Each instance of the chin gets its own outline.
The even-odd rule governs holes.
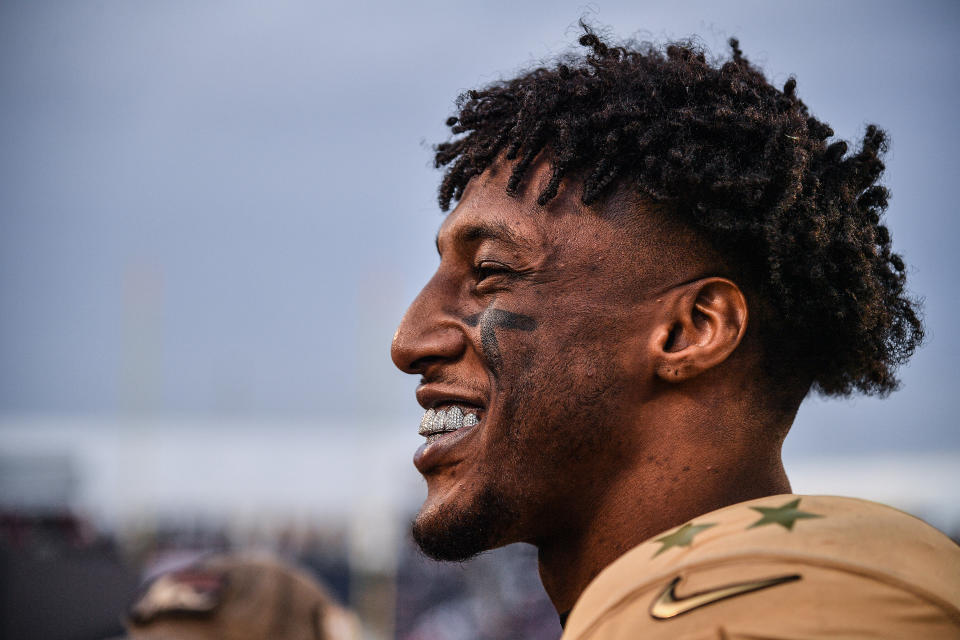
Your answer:
[[[515,542],[507,535],[517,521],[517,510],[499,493],[490,487],[486,487],[465,506],[443,503],[422,507],[412,525],[412,534],[415,541],[424,554],[436,560],[449,561],[464,561],[482,552]]]

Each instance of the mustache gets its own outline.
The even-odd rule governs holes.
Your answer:
[[[420,385],[431,384],[439,384],[456,387],[456,388],[474,392],[481,394],[485,392],[486,387],[480,384],[473,379],[460,376],[441,369],[437,371],[422,375],[420,381]]]

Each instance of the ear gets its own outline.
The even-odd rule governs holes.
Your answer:
[[[660,327],[654,331],[652,345],[656,375],[664,381],[679,382],[692,378],[726,360],[741,342],[747,327],[748,310],[745,296],[736,284],[726,278],[710,277],[680,286],[664,295]]]

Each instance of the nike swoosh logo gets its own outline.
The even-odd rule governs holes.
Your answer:
[[[800,575],[794,574],[766,579],[733,584],[703,591],[684,597],[677,597],[675,591],[676,587],[681,580],[680,576],[673,579],[651,605],[650,614],[654,619],[666,620],[718,601],[801,579]]]

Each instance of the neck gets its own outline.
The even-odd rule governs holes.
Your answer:
[[[778,450],[764,459],[757,459],[755,450],[750,457],[729,458],[725,461],[708,461],[697,455],[688,458],[677,452],[664,451],[657,455],[648,455],[607,487],[603,494],[591,496],[584,517],[550,538],[537,540],[540,578],[558,613],[568,612],[591,580],[605,567],[631,548],[663,531],[682,524],[709,511],[754,498],[791,492]],[[752,460],[749,468],[743,468],[744,459]]]

